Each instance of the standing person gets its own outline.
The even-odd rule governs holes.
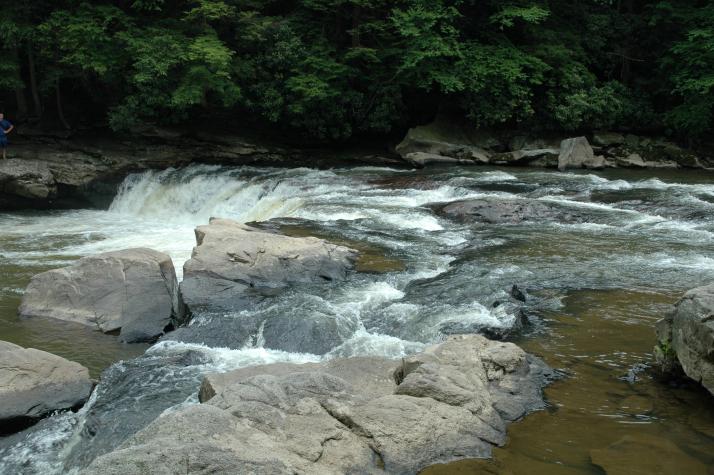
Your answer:
[[[6,159],[6,150],[8,143],[7,135],[14,129],[14,125],[4,118],[4,114],[0,111],[0,147],[2,150],[2,160]]]

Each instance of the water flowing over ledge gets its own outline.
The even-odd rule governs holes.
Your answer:
[[[42,422],[28,434],[0,441],[0,471],[11,472],[21,465],[30,473],[59,473],[85,465],[162,413],[195,403],[198,384],[205,373],[281,361],[318,361],[335,356],[373,355],[399,357],[417,352],[450,333],[484,330],[505,331],[519,318],[503,304],[513,283],[528,291],[525,311],[538,330],[542,314],[559,310],[566,293],[580,289],[623,289],[677,292],[714,279],[714,185],[679,175],[656,177],[632,173],[605,174],[458,168],[412,171],[367,167],[346,170],[280,169],[200,165],[178,170],[151,171],[127,177],[108,211],[90,210],[3,214],[0,223],[6,231],[0,243],[0,264],[9,271],[1,286],[2,297],[14,302],[32,273],[66,264],[81,256],[122,248],[144,246],[170,253],[179,273],[194,244],[193,228],[215,215],[245,222],[273,220],[275,226],[300,227],[323,237],[363,242],[404,263],[403,269],[379,273],[362,273],[326,289],[300,288],[251,311],[275,314],[321,313],[349,322],[352,334],[342,345],[325,356],[286,353],[261,348],[257,334],[252,348],[240,341],[232,348],[164,341],[150,348],[144,356],[119,362],[106,370],[92,401],[76,414],[62,413]],[[455,222],[438,214],[428,205],[480,198],[529,200],[560,205],[579,217],[576,223],[548,221],[497,225]],[[89,361],[99,345],[84,350],[68,344],[57,351],[82,362]],[[219,325],[222,319],[241,318],[237,315],[200,315],[191,326]]]

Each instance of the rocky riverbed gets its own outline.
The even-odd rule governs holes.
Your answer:
[[[266,463],[265,459],[241,459],[232,447],[243,447],[243,427],[273,427],[261,432],[263,452],[271,450],[275,466],[328,471],[354,463],[390,472],[413,472],[431,463],[488,455],[491,446],[505,442],[503,424],[543,405],[537,397],[518,409],[518,392],[532,387],[537,395],[546,377],[539,356],[562,377],[546,390],[550,406],[508,429],[512,442],[495,451],[497,467],[509,470],[536,458],[541,473],[553,473],[565,460],[571,473],[590,473],[613,453],[656,446],[668,449],[651,453],[652,464],[675,456],[692,468],[710,464],[714,416],[707,409],[712,397],[692,382],[672,389],[656,380],[653,366],[654,324],[686,290],[714,281],[711,255],[714,250],[714,185],[706,173],[566,170],[561,172],[532,168],[449,167],[419,170],[364,167],[330,170],[199,165],[179,170],[149,171],[126,178],[108,210],[78,210],[4,213],[0,220],[6,232],[0,241],[3,306],[0,330],[22,346],[47,350],[84,365],[102,377],[88,402],[78,412],[62,411],[17,434],[0,439],[0,468],[6,472],[61,473],[96,467],[127,469],[142,461],[142,449],[166,442],[165,434],[214,416],[231,447],[205,444],[223,465]],[[153,248],[171,257],[191,314],[190,323],[164,326],[160,340],[135,359],[131,345],[111,347],[122,335],[101,334],[85,325],[38,316],[16,317],[19,300],[33,275],[53,268],[82,265],[78,258],[133,248]],[[424,417],[425,434],[413,437],[394,422],[391,434],[376,422],[388,419],[385,405],[411,397],[447,417],[485,417],[494,433],[475,423],[442,436],[472,441],[468,447],[449,442],[434,458],[425,449],[409,455],[430,433],[442,433]],[[464,349],[439,357],[459,335],[476,333],[512,340],[536,356],[536,360],[509,344],[468,337],[469,348],[484,348],[469,358]],[[293,444],[290,435],[304,423],[316,428],[315,439]],[[509,348],[500,372],[490,374],[489,352]],[[339,362],[371,358],[374,364],[350,374]],[[211,288],[227,289],[226,299],[190,299]],[[307,237],[311,244],[291,256],[286,240]],[[383,256],[380,265],[358,265],[364,253]],[[57,344],[58,334],[72,334],[84,344]],[[201,441],[188,438],[171,442],[181,450]],[[489,403],[474,398],[482,384],[488,387]],[[217,256],[209,252],[218,240],[230,251]],[[95,359],[103,351],[113,352],[119,363]],[[186,459],[174,458],[166,466],[186,467]],[[330,266],[309,257],[330,254]],[[475,406],[495,409],[487,419]],[[586,427],[593,429],[593,438],[578,437]],[[279,436],[274,423],[289,420]],[[202,465],[206,461],[191,455],[187,462]],[[215,374],[234,375],[222,383]],[[262,413],[247,410],[260,402]]]

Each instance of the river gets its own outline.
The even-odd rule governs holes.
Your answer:
[[[90,402],[79,413],[60,412],[22,433],[0,439],[0,473],[54,474],[75,472],[161,414],[197,401],[197,387],[204,373],[278,361],[315,361],[336,356],[375,355],[397,357],[416,352],[447,334],[462,331],[506,332],[518,318],[502,302],[514,283],[527,292],[528,328],[508,337],[544,359],[564,376],[546,390],[550,408],[509,427],[509,443],[489,461],[466,461],[426,470],[432,473],[603,473],[594,463],[615,459],[624,473],[669,473],[668,467],[679,466],[688,473],[703,473],[714,464],[714,411],[711,396],[691,385],[671,386],[658,381],[649,367],[654,339],[653,324],[686,289],[714,281],[714,175],[691,172],[657,171],[558,172],[534,169],[449,167],[417,171],[370,167],[331,170],[238,168],[199,165],[180,170],[152,171],[127,177],[109,209],[12,213],[0,214],[0,339],[52,352],[86,365],[101,381]],[[290,291],[251,311],[289,314],[316,312],[336,316],[351,333],[343,344],[326,355],[288,353],[226,340],[226,334],[188,344],[167,339],[154,345],[122,345],[113,336],[57,321],[18,320],[15,312],[25,286],[34,273],[72,263],[81,256],[129,247],[150,247],[171,254],[179,273],[194,244],[193,228],[215,215],[247,222],[270,221],[290,235],[314,234],[363,249],[362,271],[344,282]],[[480,197],[533,199],[562,204],[585,218],[571,224],[541,221],[502,225],[456,223],[435,213],[430,204]],[[217,335],[241,314],[203,319],[194,324],[216,328]]]

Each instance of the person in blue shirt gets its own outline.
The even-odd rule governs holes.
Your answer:
[[[6,159],[6,150],[8,143],[7,135],[15,128],[9,121],[4,118],[4,114],[0,111],[0,147],[2,150],[2,160]]]

